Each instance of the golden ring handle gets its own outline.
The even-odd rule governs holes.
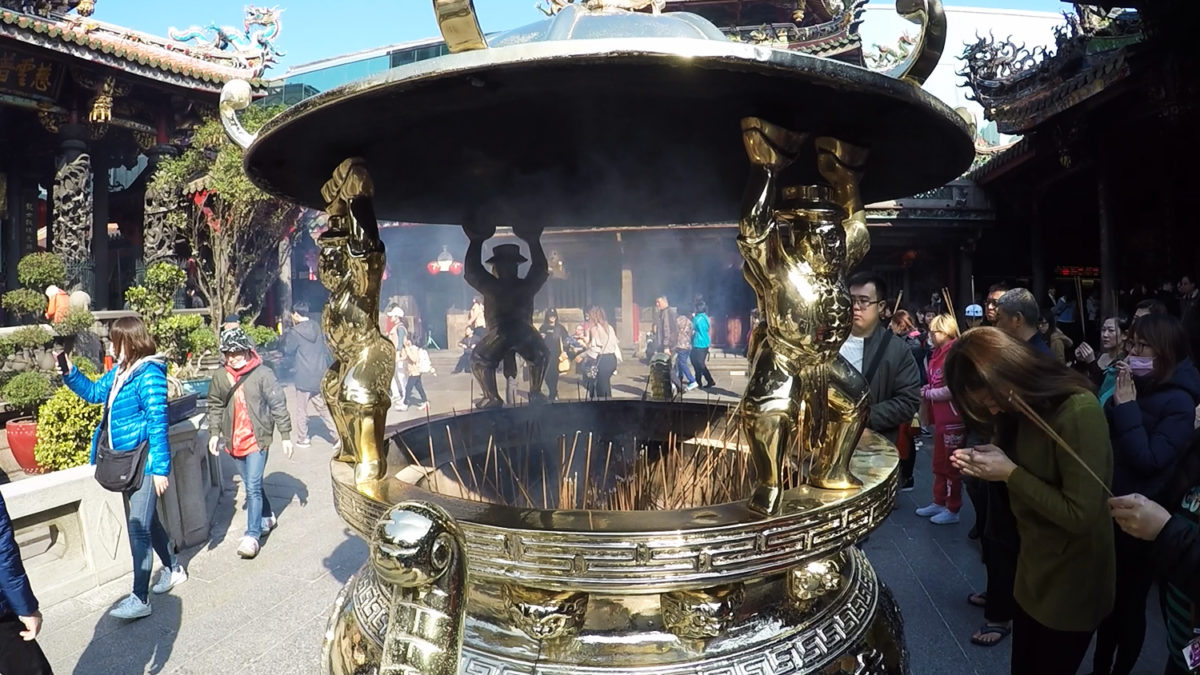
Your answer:
[[[896,12],[907,20],[921,25],[920,33],[908,57],[887,71],[887,75],[910,82],[918,86],[922,85],[935,69],[942,55],[946,40],[946,19],[941,0],[896,0]]]

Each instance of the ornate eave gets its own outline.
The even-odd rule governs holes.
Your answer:
[[[1056,46],[1053,51],[1040,47],[1028,49],[1011,41],[982,37],[966,48],[963,55],[964,67],[959,72],[973,92],[971,98],[981,105],[987,118],[996,122],[998,131],[1008,134],[1026,133],[1066,110],[1101,93],[1130,75],[1129,51],[1142,40],[1141,22],[1135,14],[1128,13],[1112,18],[1097,19],[1094,11],[1080,8],[1077,15],[1065,14],[1067,24],[1055,30]]]
[[[257,87],[265,87],[265,82],[257,78],[256,68],[236,66],[232,58],[179,46],[161,38],[85,18],[54,16],[44,17],[6,9],[0,11],[0,35],[23,44],[57,52],[82,60],[102,64],[133,75],[193,89],[218,92],[223,84],[232,79],[249,79]]]
[[[741,26],[718,26],[731,40],[766,45],[823,57],[834,57],[853,54],[852,62],[861,66],[861,39],[859,33],[867,0],[848,0],[839,10],[831,13],[829,19],[808,25],[788,22]],[[666,11],[689,11],[688,1],[668,2]]]

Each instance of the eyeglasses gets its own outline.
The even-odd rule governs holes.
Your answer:
[[[873,300],[868,296],[852,296],[853,306],[865,308],[875,304],[882,303],[884,300]]]
[[[995,300],[987,300],[985,304],[989,307],[997,307],[999,303]]]

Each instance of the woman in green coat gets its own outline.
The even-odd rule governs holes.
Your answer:
[[[979,328],[966,332],[949,351],[945,364],[946,379],[955,404],[971,424],[995,429],[993,443],[955,451],[951,460],[964,475],[1006,484],[1020,540],[1014,591],[1017,609],[1013,624],[1011,673],[1025,675],[1075,673],[1086,652],[1093,632],[1113,608],[1115,577],[1113,530],[1106,499],[1111,481],[1113,460],[1106,419],[1087,379],[996,328]],[[1019,409],[1022,401],[1052,428],[1072,450],[1068,452]]]

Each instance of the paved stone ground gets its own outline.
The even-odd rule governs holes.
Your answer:
[[[191,579],[167,595],[154,597],[152,616],[129,624],[109,617],[106,612],[130,591],[131,576],[45,609],[45,630],[40,641],[57,672],[81,675],[129,675],[139,673],[197,674],[238,673],[293,675],[315,673],[328,610],[341,586],[366,560],[366,545],[349,531],[333,509],[328,469],[331,444],[319,436],[322,425],[314,419],[312,448],[298,451],[291,462],[276,451],[267,468],[266,490],[280,518],[280,527],[267,538],[257,559],[244,562],[234,552],[244,524],[243,500],[239,482],[227,482],[209,544],[182,551]],[[967,593],[983,588],[984,574],[976,545],[965,537],[974,514],[965,506],[961,525],[937,527],[912,514],[913,508],[926,504],[930,482],[928,451],[918,455],[918,488],[899,497],[899,507],[863,546],[883,580],[891,586],[903,611],[914,675],[1008,674],[1008,641],[991,650],[970,644],[969,635],[982,621],[981,611],[966,604]],[[454,356],[444,352],[433,357],[441,375],[424,378],[434,413],[468,409],[472,389],[469,375],[449,375]],[[710,393],[695,391],[686,397],[733,396],[744,387],[741,358],[713,358],[712,365],[720,388]],[[1166,657],[1157,607],[1151,605],[1146,646],[1137,674],[1160,674]],[[626,361],[614,383],[619,396],[640,396],[644,366]],[[391,412],[389,424],[425,415],[415,410]],[[576,395],[573,381],[565,381],[559,390],[567,399]]]

